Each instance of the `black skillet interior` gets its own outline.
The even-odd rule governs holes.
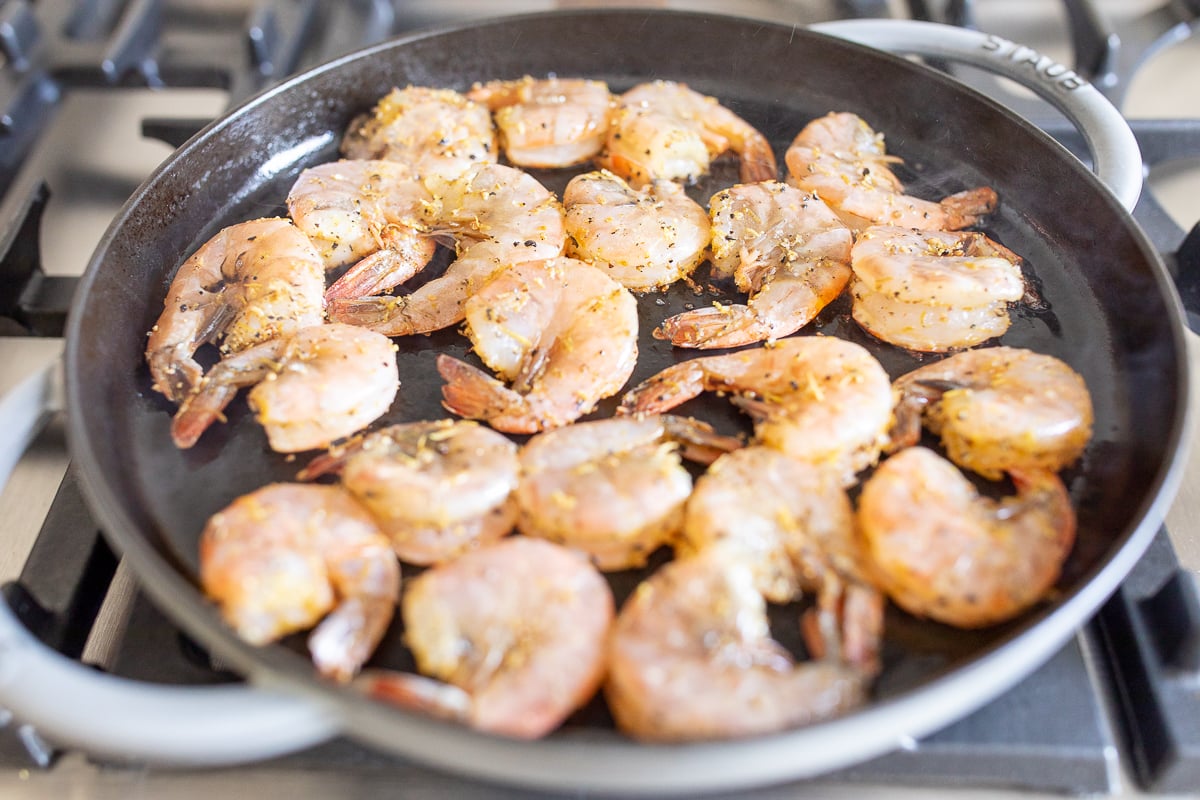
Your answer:
[[[1065,474],[1080,513],[1079,542],[1060,583],[1065,598],[1080,590],[1128,541],[1159,491],[1179,437],[1182,389],[1179,317],[1155,257],[1118,206],[1067,152],[982,98],[914,65],[801,31],[721,17],[650,11],[590,11],[509,19],[406,39],[323,67],[257,99],[200,135],[169,160],[129,203],[95,255],[73,312],[68,347],[69,411],[73,452],[110,539],[130,556],[145,586],[194,632],[257,659],[221,628],[193,585],[198,535],[207,517],[237,496],[269,482],[291,479],[303,461],[272,453],[242,401],[190,451],[178,451],[168,438],[172,407],[152,390],[142,356],[146,332],[158,316],[169,280],[184,258],[223,225],[282,212],[287,190],[301,168],[334,158],[344,125],[394,86],[417,84],[465,89],[475,81],[529,75],[585,76],[607,80],[616,91],[648,79],[674,79],[719,99],[768,135],[780,160],[790,139],[808,120],[832,110],[856,111],[887,136],[888,149],[907,161],[900,173],[916,194],[933,198],[976,185],[992,185],[1003,200],[985,230],[1022,255],[1045,303],[1042,308],[1018,308],[1004,343],[1058,355],[1084,374],[1096,400],[1096,437],[1082,463]],[[895,696],[1022,635],[1036,635],[1037,623],[1057,607],[1052,604],[1011,624],[970,634],[891,614],[879,697]],[[383,423],[444,416],[433,358],[443,352],[469,358],[466,340],[454,330],[399,341],[402,391]],[[681,286],[665,294],[642,297],[643,331],[636,381],[695,353],[674,350],[648,334],[669,313],[713,300]],[[801,334],[835,334],[867,346],[894,376],[928,360],[877,342],[854,326],[843,298]],[[682,408],[727,430],[747,430],[746,422],[722,400],[708,397]],[[396,626],[374,663],[403,667],[409,663]],[[691,192],[701,202],[736,176],[725,162]],[[302,657],[273,653],[269,661],[306,670]],[[559,191],[570,175],[543,171],[537,176]],[[580,725],[603,725],[603,711],[594,709],[574,721]],[[615,576],[618,593],[627,589],[636,576]],[[612,413],[613,399],[596,416]]]

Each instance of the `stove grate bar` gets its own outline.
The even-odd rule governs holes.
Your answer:
[[[1191,792],[1200,784],[1200,673],[1194,664],[1200,632],[1200,610],[1195,577],[1183,571],[1173,550],[1161,534],[1135,569],[1095,619],[1111,669],[1112,686],[1120,711],[1121,731],[1130,754],[1135,779],[1146,790],[1158,792]]]

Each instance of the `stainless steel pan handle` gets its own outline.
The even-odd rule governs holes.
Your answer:
[[[1071,69],[1027,47],[990,34],[942,24],[910,20],[862,19],[813,24],[811,30],[898,54],[923,56],[970,64],[1014,80],[1035,92],[1063,112],[1081,132],[1093,156],[1095,172],[1127,210],[1132,211],[1141,193],[1144,177],[1144,166],[1135,136],[1120,112],[1094,87]]]
[[[338,732],[336,716],[313,701],[269,687],[246,685],[209,687],[185,687],[148,684],[108,675],[60,655],[33,636],[0,598],[0,706],[54,744],[72,745],[93,754],[143,761],[195,765],[216,765],[258,760],[300,749],[326,740]],[[0,488],[45,420],[61,406],[61,363],[57,362],[30,376],[0,398]]]

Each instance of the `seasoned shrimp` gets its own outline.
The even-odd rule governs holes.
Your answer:
[[[952,464],[929,449],[913,446],[885,460],[864,484],[859,502],[858,516],[874,574],[884,590],[901,607],[914,614],[963,628],[983,627],[1008,620],[1040,601],[1057,581],[1063,563],[1074,542],[1076,520],[1066,489],[1054,473],[1042,470],[1010,470],[1018,494],[998,501],[981,496],[975,486]]]
[[[223,418],[222,413],[241,387],[252,386],[248,400],[274,451],[288,453],[325,447],[340,438],[352,435],[386,412],[397,394],[399,383],[394,345],[384,336],[351,326],[332,324],[304,328],[291,336],[274,339],[223,359],[205,376],[194,393],[186,399],[173,420],[172,435],[177,447],[190,448],[213,422]]]
[[[518,527],[524,534],[548,539],[586,552],[602,571],[640,567],[654,550],[666,543],[681,529],[684,504],[692,488],[691,476],[681,463],[680,451],[693,460],[708,462],[721,452],[741,446],[736,438],[717,436],[708,425],[692,420],[664,415],[614,418],[578,423],[534,436],[520,451],[521,479],[516,495],[519,510]]]
[[[383,292],[407,280],[427,265],[435,253],[436,241],[426,233],[421,212],[429,201],[429,194],[410,168],[400,163],[377,160],[339,160],[304,170],[290,191],[287,201],[289,212],[296,225],[315,244],[329,270],[348,265],[352,268],[326,290],[325,301],[339,297],[359,297]]]
[[[833,337],[791,337],[769,345],[728,354],[695,358],[675,364],[638,385],[622,398],[621,412],[656,413],[667,411],[706,391],[733,393],[733,402],[753,417],[759,442],[827,470],[849,485],[857,472],[874,463],[887,440],[887,433],[892,421],[893,393],[888,375],[878,361],[859,345]]]
[[[475,85],[467,94],[468,99],[485,104],[492,112],[500,135],[501,148],[512,163],[522,167],[551,168],[566,167],[584,163],[596,155],[603,147],[614,101],[606,83],[597,80],[549,78],[537,79],[527,76],[519,80],[499,80]]]
[[[457,256],[444,273],[407,295],[333,299],[328,312],[332,320],[363,326],[390,336],[432,332],[462,322],[464,302],[489,282],[498,272],[510,265],[553,258],[561,253],[564,244],[563,209],[555,196],[531,176],[509,166],[490,164],[471,168],[450,181],[436,176],[424,181],[432,199],[424,211],[424,222],[431,235],[449,235],[455,239]]]
[[[887,165],[902,162],[899,158],[885,154],[884,137],[855,114],[834,112],[809,123],[795,138],[785,155],[790,181],[802,189],[817,194],[841,215],[848,225],[857,230],[875,223],[936,230],[955,230],[973,225],[997,207],[998,199],[994,190],[984,187],[967,190],[934,202],[903,194],[905,188]]]
[[[775,179],[777,174],[776,160],[769,142],[757,129],[713,98],[701,94],[680,83],[662,80],[637,85],[621,96],[608,131],[605,150],[597,160],[598,164],[639,186],[656,179],[692,181],[708,173],[711,161],[726,151],[732,151],[740,157],[740,180],[747,182]]]
[[[843,658],[868,672],[877,669],[883,619],[883,597],[872,585],[865,568],[861,541],[848,495],[836,477],[778,451],[761,446],[749,446],[719,457],[697,481],[686,506],[683,530],[676,553],[682,556],[728,541],[742,546],[759,592],[770,602],[785,603],[799,599],[804,592],[815,592],[820,603],[805,619],[811,623],[806,633],[817,638],[808,649],[819,650],[832,625],[839,626]]]
[[[857,323],[877,338],[912,350],[934,352],[970,347],[1005,333],[1010,324],[1009,304],[1023,298],[1026,288],[1018,256],[980,233],[928,231],[877,225],[859,233],[852,251],[852,314]]]
[[[364,672],[360,685],[377,698],[457,719],[481,731],[530,740],[550,733],[597,692],[605,670],[604,647],[613,616],[614,601],[607,582],[581,554],[542,540],[513,536],[430,569],[408,582],[402,601],[406,641],[423,676],[383,671]]]
[[[387,541],[365,509],[340,487],[274,483],[241,497],[211,517],[202,532],[199,546],[200,578],[205,593],[218,604],[224,617],[243,639],[258,646],[317,624],[307,643],[319,673],[339,681],[349,681],[371,655],[391,621],[399,598],[400,567]]]
[[[719,304],[678,314],[665,320],[655,335],[670,340],[673,345],[706,349],[738,346],[788,336],[809,323],[821,310],[840,295],[849,281],[852,233],[820,199],[777,181],[741,184],[719,192],[711,199],[713,276],[733,279],[738,290],[750,294],[746,304]]]
[[[175,275],[164,302],[164,309],[150,332],[145,353],[155,389],[179,404],[200,384],[204,370],[192,357],[202,344],[220,342],[221,352],[228,354],[320,322],[323,318],[324,264],[308,238],[287,219],[271,218],[240,223],[223,229],[188,258]]]
[[[870,677],[841,660],[831,649],[823,658],[796,663],[788,652],[770,636],[765,603],[756,587],[753,574],[736,545],[726,543],[701,550],[697,555],[667,563],[639,586],[623,606],[614,625],[609,648],[609,673],[603,690],[619,729],[641,741],[680,742],[758,735],[810,723],[841,714],[864,702]]]
[[[516,445],[502,435],[470,421],[435,420],[396,425],[367,434],[318,457],[299,475],[304,481],[332,472],[340,473],[341,482],[373,515],[403,562],[421,565],[443,562],[508,534],[515,523],[516,507],[511,495],[516,488],[519,470]]]
[[[962,467],[995,481],[1010,469],[1059,471],[1078,460],[1092,437],[1093,411],[1090,394],[1083,378],[1060,359],[1018,348],[996,347],[962,352],[905,374],[894,383],[899,396],[893,440],[897,446],[908,446],[918,442],[922,420],[929,430],[939,435],[950,459]]]
[[[639,291],[662,288],[690,274],[705,257],[710,237],[709,215],[677,183],[664,180],[651,181],[638,192],[610,171],[597,171],[578,175],[569,182],[563,194],[568,255],[588,262],[607,271],[609,275],[630,290]]]
[[[637,304],[630,292],[596,268],[565,256],[548,262],[526,262],[506,269],[465,303],[466,328],[478,356],[503,379],[498,380],[471,366],[444,354],[438,357],[437,367],[444,380],[443,403],[448,410],[467,418],[485,420],[496,429],[511,433],[532,433],[565,425],[592,411],[600,400],[618,393],[633,372],[637,356]]]
[[[456,91],[410,85],[403,89],[396,88],[382,98],[371,111],[352,121],[341,143],[342,156],[352,159],[382,159],[404,163],[421,176],[438,175],[450,179],[474,165],[496,162],[498,154],[492,116],[486,106],[474,102]]]

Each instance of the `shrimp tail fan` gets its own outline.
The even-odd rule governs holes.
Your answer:
[[[437,360],[437,367],[440,375],[447,382],[442,386],[443,406],[448,410],[464,418],[487,421],[499,430],[512,433],[535,433],[541,428],[528,418],[526,398],[509,388],[499,381],[473,366],[447,355],[440,355]]]

